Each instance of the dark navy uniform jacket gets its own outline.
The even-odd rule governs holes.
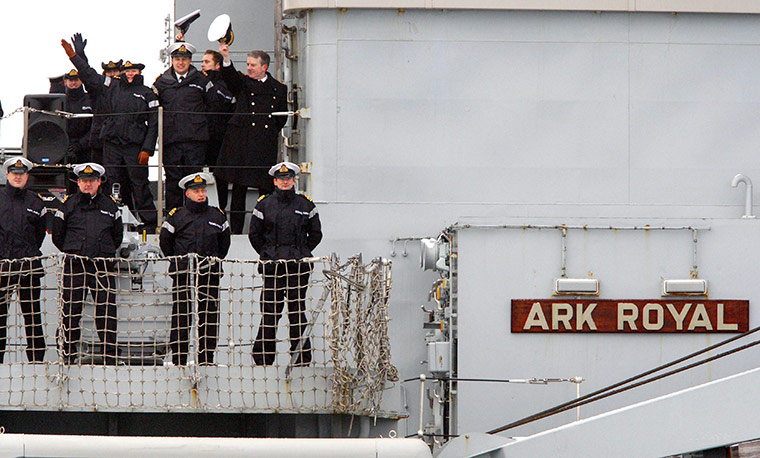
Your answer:
[[[114,257],[122,241],[123,235],[123,225],[120,211],[113,198],[100,192],[93,196],[81,192],[65,197],[61,209],[56,211],[53,224],[53,242],[58,249],[65,253],[91,257]]]
[[[67,121],[67,134],[69,138],[69,151],[74,153],[78,156],[70,159],[74,162],[88,159],[80,155],[89,148],[90,130],[92,125],[93,119],[89,117],[87,118],[72,118]],[[78,89],[72,89],[66,88],[65,92],[66,96],[64,104],[64,111],[75,114],[93,114],[93,103],[89,95],[81,85]]]
[[[80,77],[87,88],[97,94],[98,110],[104,113],[116,113],[120,115],[99,117],[99,132],[94,133],[98,138],[118,145],[131,144],[140,145],[141,151],[147,151],[152,155],[155,149],[158,132],[158,124],[157,111],[159,103],[155,92],[143,84],[143,75],[136,75],[131,83],[127,81],[126,77],[105,77],[101,75],[79,56],[75,55],[71,60],[79,71]]]
[[[205,112],[212,103],[212,93],[214,85],[206,76],[191,65],[184,80],[180,84],[172,67],[157,78],[153,86],[157,93],[160,103],[164,108],[164,144],[171,144],[177,142],[203,142],[209,140],[208,124]]]
[[[316,206],[308,197],[293,190],[285,191],[276,189],[274,193],[261,198],[254,209],[250,225],[249,239],[253,247],[259,254],[262,260],[297,259],[311,256],[313,251],[322,239],[321,224]]]
[[[0,192],[0,244],[0,259],[12,259],[41,256],[40,248],[45,236],[44,204],[38,195],[28,190],[14,187],[8,184]]]
[[[217,163],[219,168],[215,170],[215,176],[226,181],[261,189],[269,189],[272,184],[272,178],[266,171],[277,162],[277,147],[281,129],[287,124],[288,116],[272,116],[272,112],[283,112],[288,110],[287,93],[287,86],[276,80],[267,72],[266,81],[262,82],[236,71],[233,65],[221,68],[220,72],[229,89],[236,98],[235,110],[227,126],[227,130]]]
[[[208,115],[208,125],[210,138],[221,142],[225,134],[228,122],[234,109],[236,100],[234,96],[228,88],[221,76],[220,72],[216,70],[212,70],[203,72],[214,85],[211,91],[209,102],[208,111],[212,113]]]
[[[224,258],[227,254],[231,243],[230,228],[226,216],[223,211],[216,207],[209,206],[207,201],[200,203],[195,202],[188,199],[185,206],[172,210],[162,226],[159,239],[160,248],[165,256],[180,256],[195,252],[200,256],[209,256]]]

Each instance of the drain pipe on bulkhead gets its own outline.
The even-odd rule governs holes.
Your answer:
[[[731,185],[733,187],[737,187],[741,183],[745,183],[745,207],[744,214],[741,218],[750,219],[756,218],[753,214],[753,203],[752,186],[752,182],[750,178],[745,176],[742,174],[737,174],[733,179]]]

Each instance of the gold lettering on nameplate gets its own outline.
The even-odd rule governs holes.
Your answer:
[[[576,330],[583,330],[585,325],[587,324],[590,330],[597,330],[592,314],[596,306],[596,303],[590,303],[584,311],[583,306],[584,304],[578,302],[577,306],[576,321]]]
[[[528,317],[525,321],[524,330],[530,330],[533,326],[537,326],[544,330],[549,330],[549,328],[546,319],[539,302],[535,302],[531,308]]]
[[[571,319],[573,314],[573,310],[571,305],[567,303],[552,303],[552,330],[559,330],[559,324],[562,323],[566,331],[572,329]]]
[[[642,316],[644,329],[652,331],[656,331],[662,328],[664,321],[663,317],[664,311],[661,304],[655,303],[649,303],[644,306]],[[652,320],[652,312],[654,312],[655,318],[654,323]]]
[[[698,327],[703,327],[707,330],[712,330],[712,326],[706,310],[704,304],[699,303],[696,307],[695,311],[689,324],[688,330],[692,330]]]
[[[738,331],[738,323],[725,323],[725,305],[722,303],[717,303],[717,319],[718,323],[716,329],[720,330],[733,331]]]
[[[624,331],[626,323],[631,331],[636,331],[637,327],[635,322],[638,317],[638,309],[634,303],[622,302],[618,304],[617,312],[618,310],[617,319],[617,331]]]
[[[692,303],[685,303],[682,308],[680,312],[677,311],[673,303],[667,303],[666,306],[670,312],[676,324],[676,330],[683,330],[683,322],[687,314],[691,307]]]
[[[511,304],[511,332],[516,333],[715,333],[735,333],[744,332],[749,329],[749,300],[652,300],[626,299],[622,300],[592,299],[553,300],[549,299],[512,299]]]

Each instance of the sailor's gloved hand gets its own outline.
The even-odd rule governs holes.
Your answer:
[[[64,49],[68,57],[70,58],[75,57],[76,53],[71,45],[64,39],[61,40],[61,45]]]
[[[140,165],[147,165],[149,160],[150,154],[146,151],[140,151],[139,155],[138,156],[138,161]]]
[[[72,42],[75,53],[87,61],[87,59],[84,53],[84,49],[87,43],[87,40],[83,38],[81,33],[75,33],[72,38]]]

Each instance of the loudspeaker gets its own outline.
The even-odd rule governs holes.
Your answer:
[[[66,131],[66,119],[60,116],[34,112],[30,112],[28,125],[25,134],[27,138],[27,158],[38,164],[49,165],[61,163],[65,160],[69,140]],[[29,94],[24,97],[24,106],[47,111],[64,110],[65,94]]]

